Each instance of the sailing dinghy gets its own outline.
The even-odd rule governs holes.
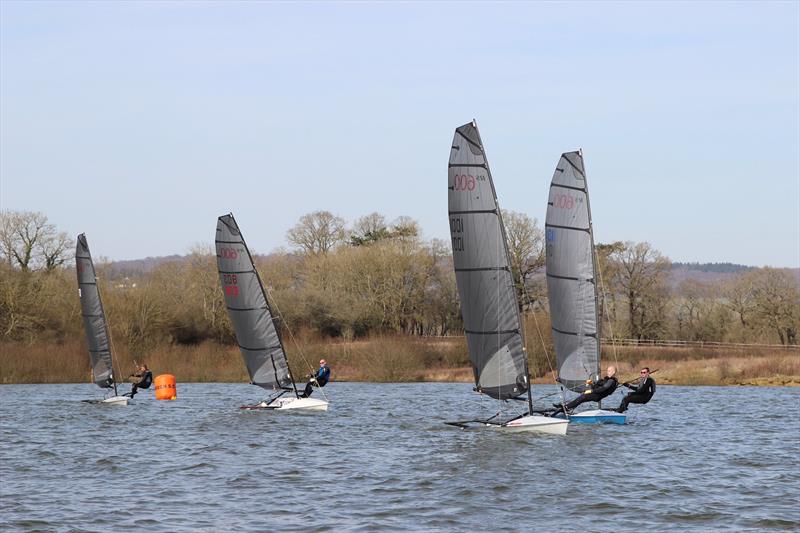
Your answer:
[[[580,393],[584,391],[587,379],[597,380],[600,376],[600,322],[597,293],[597,269],[591,216],[583,157],[581,151],[562,153],[551,182],[545,222],[546,244],[546,272],[553,340],[556,353],[558,381],[564,389]],[[624,424],[627,418],[624,414],[598,408],[569,415],[570,422]]]
[[[325,411],[328,407],[328,401],[314,398],[301,398],[291,372],[281,338],[274,323],[273,315],[264,287],[242,234],[232,214],[218,217],[215,240],[218,270],[229,317],[233,325],[240,350],[250,376],[251,383],[271,392],[271,396],[255,405],[242,406],[242,409],[259,410],[281,410],[296,409]]]
[[[447,423],[464,429],[474,423],[515,432],[530,431],[566,435],[568,421],[534,414],[523,331],[509,259],[504,226],[488,164],[475,121],[456,128],[449,159],[448,178],[449,217],[454,266],[469,355],[474,373],[477,392],[501,401],[521,400],[526,403],[527,412],[507,420],[498,420],[498,415],[482,420],[470,420]]]
[[[77,237],[76,252],[75,256],[79,298],[81,303],[81,311],[84,324],[94,383],[103,389],[108,390],[108,396],[102,400],[82,400],[87,403],[98,403],[114,405],[127,405],[129,398],[118,394],[114,373],[109,331],[97,283],[97,278],[87,240],[84,233]]]

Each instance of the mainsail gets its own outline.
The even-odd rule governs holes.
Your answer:
[[[103,388],[116,388],[113,372],[113,366],[109,333],[104,311],[98,288],[96,275],[88,243],[84,234],[80,234],[77,239],[75,259],[81,308],[92,369],[94,383]]]
[[[230,214],[219,217],[217,226],[215,239],[218,269],[229,316],[234,328],[239,347],[251,379],[251,383],[269,390],[294,389],[294,384],[284,349],[273,320],[273,316],[261,281],[248,249],[234,217]]]
[[[598,318],[596,276],[593,235],[585,171],[582,153],[578,151],[562,154],[551,181],[545,225],[546,235],[546,271],[552,331],[557,359],[559,382],[572,391],[582,390],[586,380],[600,374],[600,324]]]
[[[477,390],[497,399],[507,399],[517,397],[528,391],[528,373],[518,306],[508,255],[505,232],[487,160],[476,124],[471,122],[456,129],[449,158],[448,177],[449,219],[455,271],[468,350],[474,373]]]

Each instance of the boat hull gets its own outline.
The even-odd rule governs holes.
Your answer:
[[[619,412],[599,409],[583,411],[569,415],[568,421],[572,423],[595,424],[626,424],[626,415]],[[564,415],[560,414],[555,417],[563,419]]]
[[[128,405],[130,398],[125,396],[115,396],[100,400],[83,400],[84,403],[99,404],[113,405],[120,406],[124,406]]]
[[[242,409],[251,410],[293,410],[316,411],[327,411],[329,402],[314,398],[299,398],[289,397],[287,398],[278,398],[269,403],[263,402],[255,405],[247,406],[242,406]]]
[[[530,415],[512,420],[499,426],[503,431],[512,432],[536,432],[557,435],[566,435],[568,424],[567,420],[549,417],[534,415]]]

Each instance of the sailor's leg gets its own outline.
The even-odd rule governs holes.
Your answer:
[[[623,398],[621,403],[620,406],[615,410],[620,413],[624,413],[627,409],[628,405],[631,401],[632,394],[629,394]]]

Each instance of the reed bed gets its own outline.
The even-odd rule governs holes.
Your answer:
[[[406,336],[379,336],[357,341],[333,340],[303,333],[296,338],[284,339],[296,380],[302,381],[305,375],[316,369],[319,358],[326,357],[333,370],[333,381],[405,382],[428,381],[471,382],[473,378],[463,338],[425,338]],[[728,353],[718,349],[645,347],[603,347],[603,365],[617,364],[622,380],[637,378],[639,367],[646,366],[658,370],[655,377],[660,384],[695,385],[800,385],[800,357],[797,353],[763,348]],[[208,342],[193,345],[164,344],[140,353],[123,346],[115,347],[117,373],[125,377],[133,371],[135,362],[146,362],[155,374],[172,373],[181,382],[247,382],[248,378],[237,347]],[[87,352],[83,342],[75,340],[62,342],[0,342],[0,383],[46,383],[89,382],[91,378]],[[552,351],[547,356],[530,345],[531,367],[536,383],[552,383],[551,365]]]

